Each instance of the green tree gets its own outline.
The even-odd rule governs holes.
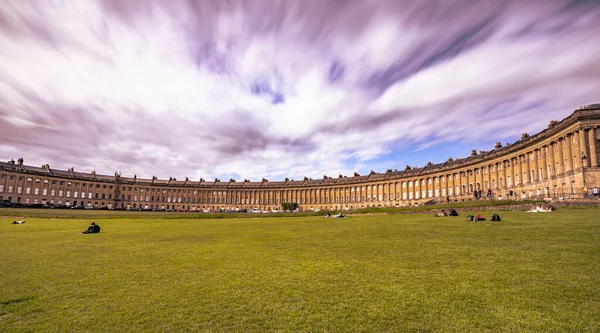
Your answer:
[[[298,207],[298,203],[282,203],[282,209],[285,211],[289,210],[292,211],[296,210]]]

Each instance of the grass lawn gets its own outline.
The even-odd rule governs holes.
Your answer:
[[[9,332],[321,332],[600,332],[600,222],[597,209],[571,209],[552,213],[500,212],[502,222],[466,222],[465,216],[436,218],[428,214],[353,216],[343,219],[325,219],[313,216],[272,218],[210,219],[113,218],[97,220],[103,232],[93,235],[80,235],[90,223],[90,219],[70,219],[28,218],[24,225],[10,225],[15,218],[0,218],[0,332]],[[483,212],[488,219],[493,212]]]

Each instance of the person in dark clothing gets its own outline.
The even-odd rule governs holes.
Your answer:
[[[81,233],[81,234],[85,234],[98,233],[100,232],[100,226],[96,224],[94,223],[96,222],[92,222],[91,224],[86,231],[82,232]]]

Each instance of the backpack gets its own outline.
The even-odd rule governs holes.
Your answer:
[[[493,214],[491,220],[492,221],[501,221],[501,219],[499,215],[497,214]]]
[[[467,215],[466,218],[467,221],[474,221],[474,216],[472,215]]]

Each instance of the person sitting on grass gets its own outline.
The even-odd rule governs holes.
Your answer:
[[[16,220],[11,223],[13,224],[23,224],[27,221],[23,220]]]
[[[478,214],[477,214],[474,220],[477,221],[484,221],[486,220],[482,215]]]
[[[82,232],[80,233],[82,234],[100,233],[100,229],[99,225],[95,224],[93,221],[86,231]]]

